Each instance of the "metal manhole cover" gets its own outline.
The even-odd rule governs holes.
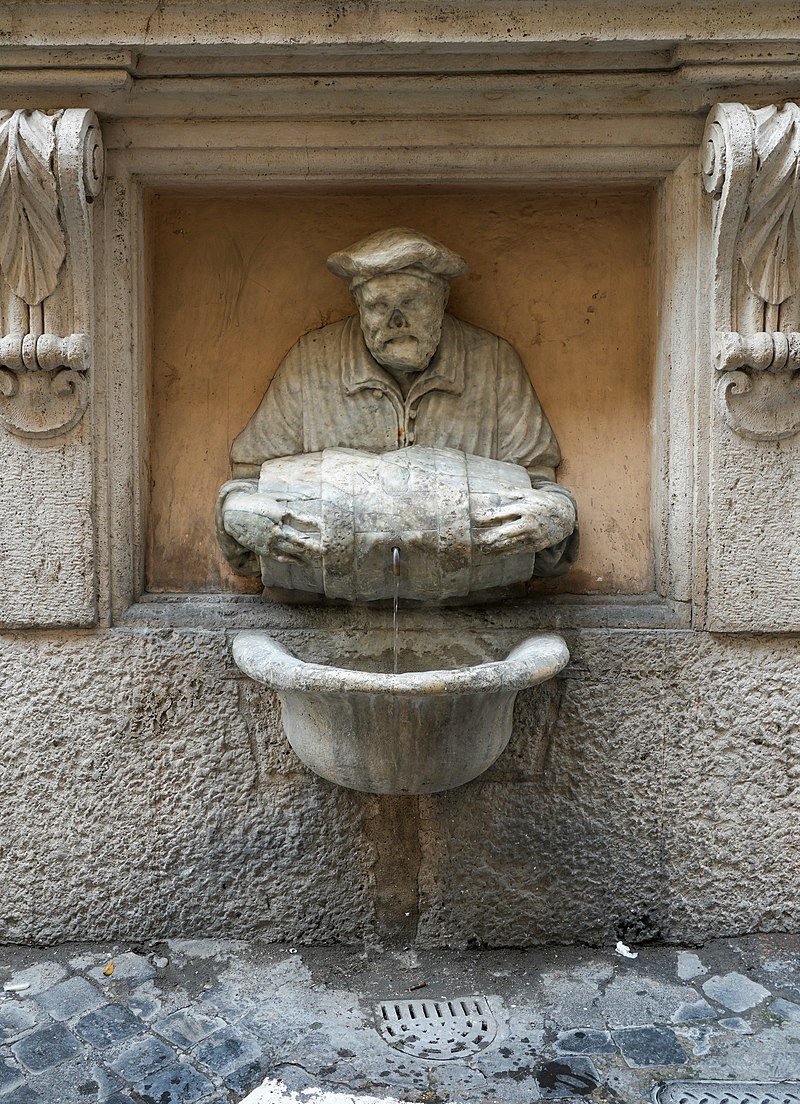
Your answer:
[[[471,1055],[490,1045],[497,1031],[497,1022],[484,998],[466,997],[447,1000],[388,1001],[381,1003],[375,1010],[376,1025],[380,1034],[389,1045],[417,1057],[433,1060],[450,1060]]]
[[[716,1081],[694,1082],[681,1081],[665,1083],[655,1087],[653,1097],[654,1104],[800,1104],[800,1082],[769,1083],[761,1082],[722,1082]]]

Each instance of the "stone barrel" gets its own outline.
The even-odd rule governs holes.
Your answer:
[[[283,505],[288,523],[300,527],[293,519],[298,513],[308,519],[304,524],[321,531],[323,554],[321,564],[311,567],[260,557],[264,586],[324,593],[327,597],[351,601],[367,601],[393,598],[395,582],[392,570],[392,548],[400,549],[399,596],[405,599],[428,601],[462,597],[474,591],[530,579],[534,565],[533,552],[485,557],[473,542],[472,512],[478,507],[501,506],[531,488],[528,474],[523,467],[446,448],[415,446],[387,453],[376,454],[335,447],[323,452],[266,461],[260,470],[259,491]]]

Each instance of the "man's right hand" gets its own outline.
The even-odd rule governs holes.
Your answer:
[[[223,523],[225,531],[241,545],[257,554],[285,563],[293,563],[310,566],[319,562],[321,555],[321,541],[316,519],[310,515],[290,510],[274,499],[258,492],[251,494],[239,491],[229,495],[223,508]]]

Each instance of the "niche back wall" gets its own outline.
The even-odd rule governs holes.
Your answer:
[[[406,224],[435,236],[468,258],[470,272],[452,283],[450,312],[501,335],[516,347],[559,439],[564,459],[557,477],[575,493],[581,514],[582,550],[578,566],[563,581],[531,583],[531,590],[597,594],[642,594],[654,589],[650,527],[652,327],[652,193],[642,189],[621,191],[410,193],[292,193],[208,194],[167,192],[150,195],[147,232],[151,289],[150,493],[146,581],[149,592],[258,592],[259,583],[232,574],[214,540],[213,509],[217,488],[229,475],[229,446],[257,405],[283,356],[301,334],[351,314],[354,309],[346,284],[326,271],[326,256],[379,228]]]

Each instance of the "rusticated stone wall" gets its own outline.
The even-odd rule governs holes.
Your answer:
[[[421,945],[524,945],[546,942],[662,939],[691,942],[731,932],[796,929],[800,921],[800,892],[791,863],[800,848],[800,791],[797,759],[800,643],[661,630],[567,632],[574,662],[554,683],[519,695],[511,746],[484,777],[451,793],[426,798],[382,798],[341,790],[305,771],[282,737],[277,703],[236,672],[222,631],[117,629],[99,634],[22,633],[3,637],[0,654],[4,678],[4,738],[0,746],[4,795],[2,939],[13,942],[214,934],[253,935],[299,943],[416,938]],[[540,727],[548,732],[544,750],[529,734]]]

